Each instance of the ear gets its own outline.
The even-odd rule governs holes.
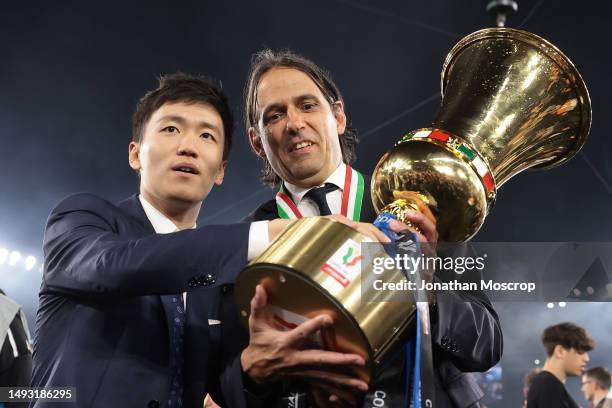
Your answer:
[[[567,351],[562,345],[558,344],[557,344],[554,349],[553,352],[553,356],[554,356],[561,359],[564,358],[564,357],[567,352]]]
[[[254,152],[261,158],[265,158],[265,153],[261,139],[261,138],[257,132],[254,127],[250,127],[248,130],[249,143]]]
[[[214,184],[219,186],[220,185],[221,185],[224,179],[224,174],[225,168],[227,164],[227,160],[223,160],[218,171],[214,181]]]
[[[132,169],[136,171],[138,171],[141,169],[141,165],[139,157],[140,149],[140,144],[136,142],[130,142],[129,147],[129,164]]]
[[[339,136],[345,133],[347,120],[344,110],[344,106],[342,101],[337,101],[332,105],[332,109],[337,125],[337,132]]]

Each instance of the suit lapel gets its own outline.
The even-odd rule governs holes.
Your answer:
[[[365,187],[362,202],[362,209],[360,219],[363,222],[373,222],[376,218],[376,212],[374,209],[372,202],[370,190],[369,185],[370,187],[371,177],[364,174],[364,183]]]
[[[135,194],[125,200],[121,201],[118,205],[121,209],[133,217],[133,219],[139,223],[143,229],[143,236],[151,235],[156,233],[144,210],[137,194]],[[170,339],[169,350],[170,351],[171,338],[173,331],[173,327],[174,307],[172,303],[172,295],[152,295],[147,297],[159,304],[164,312],[168,329],[168,338]]]
[[[135,194],[130,197],[118,203],[118,206],[124,211],[130,215],[150,234],[155,234],[155,231],[151,223],[146,215],[138,197],[138,194]]]

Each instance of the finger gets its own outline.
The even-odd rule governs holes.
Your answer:
[[[324,217],[329,218],[346,225],[352,228],[356,228],[356,227],[358,223],[352,220],[351,220],[340,214],[334,214],[330,215]]]
[[[419,212],[409,210],[404,212],[405,217],[412,223],[421,230],[427,242],[433,243],[437,242],[437,235],[436,224],[427,217]],[[394,228],[390,226],[392,229]]]
[[[253,328],[262,323],[265,322],[265,313],[264,311],[267,304],[267,294],[265,290],[261,285],[257,285],[255,289],[255,293],[252,299],[250,304],[251,312],[249,319],[249,327]]]
[[[387,243],[391,242],[391,239],[384,233],[379,229],[373,225],[372,224],[368,224],[368,225],[372,230],[377,240],[382,243]]]
[[[357,392],[364,392],[368,390],[368,384],[362,380],[343,374],[330,371],[314,370],[305,370],[292,372],[292,376],[294,376],[310,380],[318,380],[330,384],[351,389]]]
[[[333,321],[331,317],[327,315],[320,315],[313,318],[307,320],[288,332],[287,331],[286,338],[286,342],[289,344],[300,343],[307,339],[318,330],[329,326],[333,324]]]
[[[345,366],[350,365],[358,367],[363,367],[365,364],[365,360],[360,356],[356,354],[343,353],[316,349],[308,349],[295,352],[291,358],[294,366],[301,365],[314,365],[319,366],[323,365],[332,366]]]
[[[363,234],[369,237],[375,241],[383,243],[388,243],[392,241],[385,234],[372,224],[363,223],[359,223],[357,230]]]

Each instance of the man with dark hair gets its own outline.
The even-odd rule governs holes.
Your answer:
[[[582,376],[582,385],[581,389],[584,395],[585,399],[591,403],[593,408],[603,408],[606,402],[606,398],[610,390],[611,384],[611,376],[609,371],[604,367],[594,367],[585,371]]]
[[[589,361],[588,352],[594,348],[594,342],[585,329],[569,322],[565,322],[546,328],[543,333],[541,339],[547,354],[547,358],[541,372],[533,380],[528,392],[527,403],[527,408],[577,408],[578,406],[564,387],[564,383],[568,376],[579,376],[583,372],[587,362]]]
[[[77,194],[64,199],[50,214],[44,237],[45,267],[40,295],[33,366],[33,385],[39,387],[76,387],[76,405],[86,407],[202,407],[206,391],[228,407],[241,407],[242,400],[255,401],[246,396],[239,364],[221,374],[221,320],[216,319],[217,301],[205,287],[216,288],[233,282],[240,270],[290,224],[291,220],[276,220],[221,226],[196,227],[196,221],[204,200],[214,186],[222,183],[231,143],[233,121],[227,98],[215,83],[205,78],[181,74],[163,76],[157,89],[146,94],[139,102],[133,116],[132,141],[129,145],[129,164],[140,176],[140,193],[116,205],[90,194]],[[384,236],[372,226],[337,219],[377,240]],[[315,331],[327,323],[319,318],[297,328],[297,332]],[[339,365],[353,362],[357,355],[327,352]],[[254,231],[266,233],[264,242],[250,243]],[[302,364],[314,365],[321,355],[310,355]]]
[[[219,340],[214,325],[206,317],[210,302],[203,294],[201,288],[232,282],[247,260],[250,223],[196,228],[195,223],[203,202],[213,187],[222,183],[231,143],[233,121],[227,98],[215,83],[205,78],[181,74],[162,76],[157,89],[146,94],[139,102],[134,113],[132,141],[129,146],[129,165],[139,173],[140,184],[139,193],[116,205],[91,194],[76,194],[64,199],[50,214],[44,236],[44,270],[34,350],[32,385],[38,387],[74,387],[77,407],[201,407],[207,390],[223,401],[217,372]],[[273,221],[261,226],[274,238],[289,223]],[[50,402],[34,401],[33,406],[45,406]],[[224,389],[225,394],[243,391]]]
[[[264,164],[263,182],[280,187],[276,198],[261,205],[248,217],[249,221],[331,214],[341,214],[356,221],[374,221],[376,214],[367,191],[370,179],[351,167],[357,138],[348,125],[343,97],[328,73],[309,60],[289,51],[276,52],[265,50],[254,56],[245,91],[245,121],[251,147]],[[473,378],[464,372],[486,371],[500,359],[502,347],[501,331],[497,316],[485,296],[477,297],[450,293],[440,294],[430,309],[433,327],[436,407],[473,407],[483,395]],[[382,391],[387,397],[383,406],[400,406],[404,404],[406,391],[400,378],[391,376],[384,369],[364,399],[347,392],[345,387],[330,386],[318,378],[301,377],[307,380],[310,390],[317,390],[311,395],[296,389],[289,382],[297,377],[264,363],[273,360],[264,350],[257,354],[258,329],[266,323],[250,319],[250,342],[241,355],[242,368],[259,384],[283,383],[283,392],[275,395],[274,406],[290,407],[298,399],[300,408],[307,401],[312,406],[342,400],[363,406],[371,406],[373,393]],[[420,240],[435,244],[438,237],[432,213],[408,212],[407,217],[418,229],[414,229]],[[243,343],[233,349],[242,350],[247,341],[238,328],[223,337]],[[384,378],[400,391],[383,388],[378,379]],[[265,291],[261,290],[258,306],[265,306]],[[393,227],[398,231],[407,227],[398,221]],[[232,304],[231,295],[224,304]]]

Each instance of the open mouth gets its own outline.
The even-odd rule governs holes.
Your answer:
[[[291,147],[290,152],[298,151],[305,148],[313,145],[314,143],[308,141],[304,141],[296,144]]]
[[[175,171],[190,174],[199,174],[199,172],[194,166],[181,164],[181,165],[174,166],[172,169]]]

